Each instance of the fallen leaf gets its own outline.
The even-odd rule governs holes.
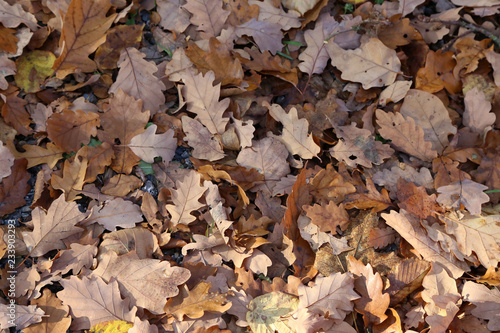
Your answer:
[[[489,201],[489,196],[482,191],[488,190],[488,187],[467,179],[458,181],[446,186],[437,187],[438,197],[436,201],[450,208],[460,209],[462,204],[472,215],[481,215],[481,205]]]
[[[31,122],[30,116],[24,107],[27,105],[27,101],[17,96],[17,88],[13,93],[7,94],[5,102],[2,107],[1,114],[6,123],[10,125],[15,128],[18,133],[26,136],[30,134],[32,130],[30,126]]]
[[[91,136],[97,136],[97,131],[96,127],[99,126],[100,122],[98,114],[89,112],[88,113],[78,109],[76,112],[66,109],[61,113],[54,113],[47,121],[47,128],[48,136],[55,144],[66,152],[77,151],[80,149],[82,144],[87,145],[90,141]]]
[[[89,1],[91,0],[76,0],[71,2],[64,17],[63,26],[59,42],[59,46],[62,50],[60,55],[55,61],[52,68],[56,74],[57,78],[62,79],[66,76],[80,70],[84,72],[91,72],[96,69],[96,65],[94,61],[88,58],[97,48],[100,45],[104,43],[106,39],[105,34],[115,19],[116,14],[106,16],[112,4],[105,0]]]
[[[287,325],[287,322],[285,318],[296,310],[298,306],[298,301],[297,297],[276,291],[271,293],[265,294],[255,298],[248,303],[248,311],[246,315],[246,320],[253,332],[272,333],[276,331],[280,333],[292,333],[293,329]]]
[[[44,312],[41,322],[30,326],[23,329],[24,332],[29,333],[49,332],[66,331],[70,328],[71,320],[69,316],[69,310],[68,306],[63,305],[61,300],[58,299],[55,294],[52,294],[49,289],[44,289],[42,297],[31,301],[32,305],[35,305]]]
[[[333,235],[337,233],[337,228],[342,231],[345,230],[350,220],[347,212],[344,208],[343,203],[338,206],[332,201],[327,204],[320,205],[308,206],[302,207],[306,212],[307,216],[311,219],[314,224],[318,226],[322,232],[326,232],[330,231]]]
[[[17,159],[12,166],[10,175],[2,179],[0,186],[0,217],[14,212],[16,208],[26,204],[25,197],[29,193],[31,186],[27,183],[31,177],[27,170],[27,163],[25,159]]]
[[[290,10],[294,10],[298,12],[302,15],[303,15],[308,11],[314,8],[320,1],[321,0],[307,0],[303,1],[293,0],[283,0],[283,5]]]
[[[462,295],[465,301],[469,302],[476,306],[476,308],[472,309],[471,313],[479,318],[488,319],[489,321],[487,326],[489,330],[495,331],[500,329],[500,313],[499,309],[500,305],[500,292],[495,287],[491,290],[484,285],[475,283],[470,281],[466,281],[462,291]]]
[[[7,147],[2,145],[4,144],[0,140],[0,180],[10,175],[11,173],[11,167],[13,166],[15,158],[14,156]]]
[[[182,120],[183,129],[186,135],[185,139],[189,145],[195,149],[191,152],[193,157],[210,161],[214,161],[222,159],[225,155],[220,142],[209,132],[207,128],[198,121],[183,115]]]
[[[11,5],[5,1],[0,1],[0,20],[5,27],[10,28],[15,28],[21,24],[25,24],[27,26],[33,31],[37,30],[37,20],[33,14],[26,12],[23,8],[20,3],[15,3]]]
[[[463,121],[464,125],[470,128],[474,132],[478,133],[483,134],[486,129],[494,125],[496,119],[496,115],[494,113],[490,113],[491,107],[491,103],[486,99],[485,94],[476,87],[466,92],[464,100],[465,106],[465,110],[463,116]]]
[[[90,221],[100,223],[106,230],[115,231],[117,227],[126,228],[133,228],[138,223],[143,221],[142,213],[140,207],[130,201],[126,201],[121,198],[117,198],[113,200],[108,200],[103,203],[102,206],[94,206],[90,215],[83,224],[87,225]]]
[[[194,15],[190,18],[190,22],[197,27],[197,30],[202,31],[201,37],[204,38],[215,37],[219,35],[230,13],[231,12],[223,10],[222,5],[222,1],[212,0],[187,0],[187,4],[181,6]]]
[[[108,30],[106,36],[106,40],[96,51],[94,59],[100,69],[112,69],[116,68],[122,51],[129,47],[138,47],[140,42],[142,39],[143,25],[118,25]],[[159,8],[161,3],[158,3]]]
[[[157,1],[157,7],[158,13],[161,17],[160,26],[166,30],[169,30],[176,33],[176,34],[180,34],[186,30],[190,23],[189,13],[181,7],[185,4],[185,0],[174,0],[172,1]]]
[[[17,71],[16,65],[14,61],[11,60],[4,56],[0,57],[0,89],[5,91],[8,87],[8,83],[6,79],[4,78],[7,76],[14,75]]]
[[[164,133],[160,134],[155,134],[156,132],[157,126],[153,124],[147,128],[144,132],[133,137],[128,145],[134,153],[144,161],[148,163],[153,163],[156,156],[157,157],[161,157],[166,166],[173,159],[177,145],[177,139],[174,138],[174,131],[170,129]]]
[[[282,50],[281,40],[283,36],[281,32],[281,25],[274,23],[259,21],[253,18],[251,20],[240,25],[236,27],[235,34],[239,37],[246,35],[252,37],[259,48],[263,52],[268,51],[272,54]]]
[[[271,1],[267,1],[262,2],[254,0],[250,0],[248,5],[257,5],[259,9],[258,21],[262,21],[279,24],[283,31],[287,31],[293,28],[297,28],[301,26],[301,23],[299,19],[300,15],[298,12],[294,11],[285,12],[281,7],[278,8],[273,5]]]
[[[53,70],[52,67],[56,58],[54,54],[49,51],[35,50],[28,53],[23,53],[16,61],[16,66],[18,70],[15,76],[14,76],[17,86],[22,89],[27,93],[32,93],[40,91],[45,79],[53,74]]]
[[[82,147],[77,153],[77,154],[72,162],[68,159],[64,162],[63,173],[62,177],[52,173],[51,184],[54,189],[59,189],[64,192],[66,201],[70,202],[81,198],[78,191],[83,189],[86,171],[88,163],[87,156],[87,147]]]

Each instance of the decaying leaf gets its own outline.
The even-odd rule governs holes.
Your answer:
[[[246,320],[252,331],[262,333],[272,333],[276,332],[283,333],[290,333],[294,332],[293,328],[288,325],[285,318],[293,313],[297,309],[299,301],[296,296],[286,294],[281,292],[276,291],[255,298],[248,304],[248,311],[246,315]]]

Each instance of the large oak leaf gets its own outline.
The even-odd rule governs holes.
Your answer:
[[[134,153],[144,161],[148,163],[153,163],[155,158],[159,156],[163,159],[163,162],[166,166],[173,159],[177,145],[177,140],[174,136],[174,132],[172,129],[168,129],[165,133],[159,134],[155,134],[157,126],[153,124],[146,129],[146,131],[133,137],[128,145]]]
[[[91,136],[97,136],[97,130],[96,128],[100,123],[99,117],[97,113],[88,112],[88,113],[78,109],[76,112],[69,110],[65,110],[60,113],[54,113],[47,121],[47,128],[48,136],[57,146],[62,148],[65,152],[77,151],[80,149],[82,144],[89,144]]]

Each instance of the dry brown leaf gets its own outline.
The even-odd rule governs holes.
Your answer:
[[[224,133],[226,125],[230,118],[223,117],[224,111],[228,108],[230,101],[229,97],[219,102],[220,90],[220,84],[213,86],[215,78],[214,73],[210,70],[204,77],[202,74],[194,75],[192,71],[188,70],[187,72],[181,74],[182,79],[185,84],[182,91],[187,103],[187,110],[196,114],[196,119],[200,121],[213,134],[220,134]]]
[[[15,158],[14,156],[7,147],[2,145],[4,144],[0,140],[0,180],[10,175],[11,173],[11,167],[13,166]],[[19,157],[17,158],[21,158],[23,157]]]
[[[379,273],[373,273],[373,270],[370,264],[365,265],[360,261],[356,260],[353,256],[349,256],[348,260],[349,264],[349,271],[355,275],[354,287],[357,292],[361,294],[361,298],[354,301],[356,311],[362,313],[365,326],[377,325],[383,322],[387,317],[385,313],[389,306],[390,301],[390,297],[388,293],[383,293],[384,284]]]
[[[126,229],[115,231],[110,233],[104,234],[103,239],[99,247],[101,252],[104,253],[108,251],[115,251],[119,256],[133,251],[136,253],[139,259],[144,259],[151,258],[153,254],[158,248],[158,239],[155,234],[143,227],[136,227],[134,228]]]
[[[385,291],[391,295],[391,301],[390,305],[393,306],[399,303],[416,289],[421,287],[423,279],[429,270],[431,265],[428,262],[414,258],[404,260],[401,264],[396,267],[389,273],[387,277],[390,282],[390,286]]]
[[[96,65],[94,61],[87,57],[96,50],[98,46],[104,43],[106,39],[106,32],[114,21],[116,14],[105,17],[111,7],[111,3],[106,0],[98,0],[94,1],[86,0],[76,0],[71,2],[65,15],[59,45],[62,50],[60,55],[54,63],[53,68],[57,78],[62,79],[67,75],[77,71],[90,72],[96,70]]]
[[[99,323],[108,321],[117,320],[132,321],[135,315],[137,309],[135,306],[131,308],[131,300],[128,298],[122,299],[118,287],[118,282],[114,281],[107,283],[99,276],[85,276],[81,279],[72,275],[69,279],[63,279],[60,282],[64,289],[57,293],[57,297],[63,301],[64,305],[69,306],[71,310],[73,318],[72,329],[88,329]]]
[[[78,243],[72,243],[69,249],[62,250],[59,255],[54,261],[51,268],[51,272],[55,274],[59,273],[63,275],[72,270],[74,275],[78,275],[83,267],[90,268],[92,267],[94,257],[97,253],[97,246],[94,244],[83,245]]]
[[[490,289],[483,285],[468,281],[464,285],[462,292],[463,299],[469,302],[476,306],[471,312],[474,315],[480,318],[487,319],[489,320],[487,328],[493,331],[500,330],[500,291],[496,288]]]
[[[45,149],[41,146],[29,145],[23,145],[24,152],[13,151],[14,155],[17,159],[23,158],[27,159],[28,163],[27,167],[28,169],[34,166],[45,163],[52,169],[63,156],[63,150],[62,150],[52,143],[48,142]]]
[[[413,183],[400,178],[397,187],[397,197],[400,202],[398,203],[399,207],[416,216],[422,219],[426,219],[430,216],[435,216],[436,213],[442,211],[441,207],[436,203],[436,194],[428,195],[424,187],[418,187]]]
[[[157,127],[154,123],[144,131],[144,132],[133,137],[128,145],[134,153],[144,161],[148,163],[153,163],[156,156],[157,157],[161,157],[164,164],[168,165],[173,158],[177,147],[177,139],[174,138],[174,131],[170,129],[164,133],[155,135]]]
[[[10,28],[15,28],[21,24],[25,24],[27,26],[33,31],[37,30],[37,20],[33,14],[26,12],[23,8],[20,3],[15,3],[11,5],[6,1],[0,1],[0,20],[5,27]]]
[[[311,219],[314,224],[318,226],[322,232],[326,232],[330,231],[333,235],[337,233],[337,228],[341,231],[345,230],[350,220],[349,216],[347,212],[344,208],[343,203],[338,206],[332,201],[327,204],[310,206],[304,206],[303,208],[306,212],[307,216]]]
[[[28,184],[30,177],[30,175],[27,170],[27,163],[25,159],[19,159],[14,161],[14,163],[11,168],[11,174],[3,179],[0,185],[0,217],[14,212],[17,207],[23,206],[26,202],[24,198],[27,195],[31,188]]]
[[[135,224],[143,221],[142,213],[140,207],[130,201],[126,201],[121,198],[117,198],[113,200],[108,200],[103,203],[102,206],[94,206],[90,215],[83,225],[88,225],[92,222],[96,222],[102,225],[106,230],[115,231],[117,227],[126,228],[131,228],[135,227]]]
[[[26,136],[30,134],[32,130],[30,126],[31,122],[30,116],[24,107],[27,105],[27,101],[17,96],[17,89],[12,91],[9,89],[9,95],[5,92],[1,95],[7,95],[3,102],[5,102],[2,107],[1,114],[7,124],[12,125],[18,133]]]
[[[89,113],[79,110],[75,112],[69,110],[65,110],[61,113],[54,113],[47,121],[47,128],[48,136],[55,144],[66,152],[77,151],[80,149],[82,144],[89,144],[91,136],[97,136],[97,131],[96,127],[99,126],[100,122],[98,114],[89,112]]]
[[[95,147],[88,147],[87,158],[88,162],[87,171],[86,171],[84,183],[89,183],[94,182],[98,175],[104,172],[106,168],[110,165],[114,156],[114,152],[110,144],[104,141],[102,144]]]
[[[271,116],[277,121],[281,122],[283,126],[282,135],[276,138],[284,144],[292,155],[296,154],[305,159],[311,159],[318,156],[317,155],[320,151],[320,147],[315,143],[312,137],[308,132],[309,125],[306,119],[298,119],[297,108],[292,108],[287,114],[279,104],[270,104],[264,101],[263,105],[268,109]]]
[[[318,202],[329,201],[333,201],[338,204],[344,200],[346,195],[356,192],[356,188],[352,183],[350,179],[346,179],[343,175],[335,170],[332,164],[328,164],[325,169],[323,169],[315,175],[310,184],[315,188],[311,192]]]
[[[79,211],[78,206],[75,202],[66,202],[63,195],[62,195],[51,204],[46,214],[40,207],[36,207],[32,213],[34,229],[30,232],[23,232],[23,237],[32,257],[36,257],[41,256],[49,251],[56,249],[61,249],[66,248],[65,244],[63,240],[71,236],[81,233],[83,229],[75,225],[88,215]]]
[[[176,181],[176,189],[171,191],[172,193],[172,197],[173,205],[167,204],[166,208],[172,217],[171,220],[174,226],[180,223],[187,225],[195,221],[197,219],[191,213],[203,207],[205,205],[198,201],[206,190],[205,187],[200,186],[201,177],[196,171],[191,170],[186,177],[181,180]]]
[[[432,147],[432,143],[425,141],[423,129],[418,125],[416,125],[414,119],[410,117],[406,119],[399,113],[385,112],[379,109],[376,110],[377,124],[382,127],[377,131],[387,140],[391,140],[391,144],[400,151],[403,151],[424,161],[431,161],[437,156],[437,152]]]
[[[389,214],[382,214],[381,216],[385,219],[386,223],[394,229],[424,257],[427,261],[440,263],[451,273],[452,278],[459,278],[464,272],[469,270],[469,266],[464,262],[457,259],[453,253],[448,253],[443,250],[438,242],[433,241],[427,234],[417,218],[407,213],[403,208],[400,212],[393,211]]]
[[[199,159],[204,159],[210,161],[214,161],[222,159],[225,155],[220,142],[209,132],[207,128],[198,121],[183,115],[182,120],[183,129],[186,135],[185,139],[189,145],[195,149],[192,152],[192,156]]]
[[[161,17],[160,25],[166,30],[169,30],[177,34],[181,33],[190,25],[190,20],[189,13],[181,7],[185,4],[185,0],[170,0],[168,1],[157,1],[157,7],[158,13]]]
[[[16,329],[21,330],[34,324],[41,322],[44,314],[44,311],[34,305],[25,306],[13,303],[16,315],[14,320],[10,321],[9,318],[10,310],[7,304],[0,304],[0,314],[2,314],[0,317],[0,327],[3,329],[7,329],[10,327],[15,327]]]
[[[87,146],[80,149],[72,162],[68,159],[64,161],[63,173],[62,177],[52,173],[51,184],[54,189],[59,189],[63,191],[65,195],[66,201],[70,202],[80,198],[78,195],[79,191],[83,189],[86,171],[88,163],[87,156]]]
[[[395,51],[388,48],[378,39],[372,38],[361,45],[361,47],[355,50],[344,50],[331,40],[326,46],[327,51],[331,59],[333,65],[337,67],[342,73],[342,79],[363,83],[362,84],[365,90],[375,87],[381,87],[392,84],[400,70],[401,65]]]
[[[496,118],[495,114],[490,112],[491,108],[491,103],[486,99],[485,94],[476,87],[468,91],[465,95],[464,101],[465,105],[465,110],[463,116],[463,121],[464,125],[470,128],[474,132],[482,134],[495,123]]]
[[[155,114],[160,110],[160,106],[165,103],[165,97],[163,92],[166,88],[163,82],[154,75],[158,70],[154,62],[148,61],[143,58],[146,56],[135,48],[130,47],[124,49],[120,54],[118,62],[119,72],[116,80],[109,89],[109,93],[118,93],[120,88],[127,94],[143,101],[143,111],[149,110],[151,115]]]
[[[4,56],[0,56],[0,89],[5,91],[8,87],[8,83],[6,79],[4,78],[7,76],[14,75],[17,71],[15,62],[11,60]]]
[[[380,141],[376,141],[372,134],[369,130],[357,128],[355,123],[353,123],[349,126],[339,126],[335,127],[337,136],[340,138],[339,143],[330,149],[330,153],[332,156],[340,161],[344,161],[347,165],[354,168],[358,164],[368,168],[372,167],[372,163],[378,165],[382,163],[384,159],[388,158],[395,152],[388,144],[384,144]]]
[[[126,297],[130,297],[135,304],[142,307],[155,314],[161,314],[168,298],[176,296],[179,291],[177,287],[187,281],[190,276],[189,270],[179,267],[171,267],[169,262],[152,259],[139,259],[134,252],[119,256],[113,251],[109,251],[104,254],[97,268],[91,274],[102,278],[110,283],[111,279],[117,279],[121,294]]]
[[[192,24],[198,27],[197,30],[202,31],[201,36],[204,38],[215,37],[219,35],[230,13],[231,12],[223,10],[222,1],[214,0],[187,0],[187,2],[183,7],[193,14],[190,20]]]
[[[244,35],[252,37],[259,48],[262,52],[267,51],[273,54],[277,52],[282,50],[283,46],[281,42],[283,35],[281,32],[281,25],[274,23],[258,21],[254,18],[236,27],[235,33],[238,37],[242,37]]]
[[[107,184],[102,187],[101,192],[104,194],[116,196],[124,196],[134,190],[138,188],[142,185],[142,181],[138,177],[131,175],[127,175],[119,174],[112,177]]]
[[[462,204],[472,215],[481,215],[481,205],[488,202],[490,200],[488,196],[484,191],[488,189],[488,187],[467,179],[465,179],[460,181],[460,180],[449,185],[437,188],[438,195],[437,201],[449,208],[453,208],[460,209]]]
[[[94,58],[99,68],[104,69],[113,69],[117,67],[117,63],[120,57],[120,54],[122,50],[128,47],[138,47],[141,40],[142,39],[143,25],[119,25],[110,29],[107,33],[106,38],[106,42],[101,45],[97,50]]]
[[[411,117],[415,120],[415,124],[421,127],[424,131],[424,140],[432,143],[432,149],[440,153],[449,145],[448,135],[457,133],[457,129],[453,126],[448,112],[442,101],[437,97],[424,91],[413,89],[408,92],[400,109],[401,114],[407,118]]]
[[[358,294],[354,290],[354,279],[350,273],[345,274],[337,273],[326,277],[318,276],[315,280],[314,286],[308,287],[300,284],[298,288],[299,298],[299,308],[306,308],[312,313],[327,316],[332,319],[343,320],[347,314],[353,310],[353,301],[360,298]]]
[[[282,31],[287,31],[293,28],[297,28],[301,26],[301,23],[299,19],[300,15],[297,11],[291,11],[285,12],[279,5],[279,8],[275,7],[273,3],[269,0],[265,0],[264,2],[254,0],[250,0],[248,3],[251,5],[256,5],[259,7],[259,11],[258,20],[273,23],[280,24]]]
[[[391,228],[375,228],[370,230],[369,236],[368,243],[369,246],[373,246],[375,249],[379,249],[383,248],[392,243],[395,241],[396,235],[395,231]]]
[[[389,197],[387,190],[383,187],[380,192],[379,192],[370,178],[366,178],[366,186],[361,182],[356,186],[357,192],[349,195],[345,201],[345,205],[346,209],[351,209],[355,207],[359,209],[365,209],[372,208],[372,212],[378,212],[383,210],[392,205],[392,203]]]
[[[46,333],[62,331],[66,331],[70,328],[71,320],[69,316],[69,310],[68,306],[63,305],[61,300],[58,299],[55,294],[52,294],[49,289],[44,289],[42,297],[31,301],[31,304],[36,306],[44,312],[44,315],[41,322],[23,329],[23,332],[28,333]]]
[[[192,319],[200,318],[204,315],[205,311],[223,313],[231,307],[231,302],[228,302],[225,294],[214,293],[209,291],[211,284],[201,281],[192,290],[188,290],[186,286],[183,287],[178,295],[168,300],[165,306],[165,312],[167,315],[174,316],[178,321],[182,321],[185,315]]]

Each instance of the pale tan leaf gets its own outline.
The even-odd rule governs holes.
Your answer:
[[[136,227],[134,228],[124,229],[105,234],[104,233],[103,240],[99,247],[100,251],[100,255],[108,251],[113,251],[120,255],[134,251],[140,259],[144,259],[151,258],[154,252],[159,249],[158,240],[155,234],[148,229],[141,227]]]
[[[491,290],[487,287],[485,285],[467,281],[464,285],[462,292],[463,300],[469,302],[476,306],[471,312],[475,316],[480,318],[489,320],[487,328],[493,331],[500,331],[500,292],[496,287]]]
[[[262,52],[268,51],[274,55],[277,51],[281,51],[283,47],[281,40],[283,37],[281,30],[281,25],[274,23],[258,21],[254,18],[236,27],[235,34],[239,37],[245,35],[253,37],[257,45]]]
[[[33,14],[26,12],[20,4],[15,2],[12,6],[4,0],[0,0],[0,21],[5,27],[10,28],[15,28],[21,24],[25,24],[27,26],[33,31],[37,30],[37,20]]]
[[[87,147],[82,147],[77,154],[72,162],[68,159],[64,162],[63,175],[61,177],[53,173],[51,179],[51,184],[53,188],[63,190],[67,202],[81,198],[78,191],[82,190],[84,184],[86,171],[88,163],[87,158]]]
[[[434,189],[434,181],[428,168],[422,168],[418,171],[412,166],[402,163],[398,166],[395,166],[390,169],[385,169],[377,172],[373,175],[372,179],[376,184],[384,187],[391,192],[391,198],[396,199],[397,184],[399,179],[402,178],[408,182],[412,182],[419,186],[424,186],[428,190]]]
[[[71,318],[68,316],[69,312],[68,306],[63,305],[61,300],[58,299],[55,294],[52,294],[49,289],[43,289],[43,296],[37,299],[31,300],[31,305],[35,305],[44,312],[41,323],[33,324],[23,330],[24,333],[40,333],[63,332],[67,331],[69,329],[71,322]]]
[[[285,12],[281,7],[279,8],[275,7],[273,3],[269,0],[262,1],[251,0],[247,2],[250,5],[255,5],[259,6],[259,13],[258,20],[273,23],[280,24],[282,31],[287,31],[293,28],[297,28],[301,26],[301,21],[299,20],[300,14],[295,11],[291,11]]]
[[[254,186],[253,190],[257,191],[259,189],[272,194],[272,189],[280,179],[290,173],[290,168],[286,160],[289,153],[285,146],[279,141],[273,138],[265,138],[258,141],[253,141],[252,147],[242,149],[235,161],[240,165],[250,169],[254,168],[265,177],[265,183]]]
[[[88,225],[91,223],[96,222],[102,225],[106,230],[115,231],[117,227],[126,228],[131,228],[135,227],[135,224],[143,221],[142,212],[139,206],[130,201],[123,200],[122,198],[118,198],[106,201],[100,206],[94,206],[91,214],[83,224],[84,225]]]
[[[362,83],[364,89],[368,89],[374,87],[381,87],[392,84],[400,70],[401,65],[395,51],[385,46],[381,41],[376,38],[372,38],[362,44],[360,48],[353,50],[344,50],[331,40],[326,46],[327,51],[332,61],[332,65],[338,68],[342,73],[342,79],[358,82]]]
[[[215,161],[223,158],[225,155],[220,143],[208,130],[208,129],[198,121],[185,116],[181,117],[183,129],[186,135],[185,140],[188,142],[189,146],[193,147],[192,156],[199,159],[204,159],[210,161]]]
[[[176,190],[171,190],[173,205],[167,204],[166,208],[172,217],[171,221],[174,226],[180,223],[188,225],[196,220],[195,216],[191,215],[191,212],[198,210],[205,205],[198,201],[206,190],[205,187],[200,186],[201,179],[200,174],[192,170],[191,169],[187,176],[182,179],[182,181],[176,181]]]
[[[391,285],[385,291],[391,295],[391,305],[393,306],[399,303],[416,289],[421,287],[423,279],[429,270],[431,265],[426,261],[415,258],[406,259],[389,273],[387,277]]]
[[[15,158],[14,156],[7,147],[2,145],[4,144],[0,140],[0,180],[5,177],[9,176],[11,173],[11,167],[13,166]]]
[[[323,244],[327,243],[331,246],[333,254],[336,255],[346,251],[353,250],[347,243],[347,238],[344,237],[340,239],[335,237],[330,233],[322,232],[318,226],[313,223],[311,219],[303,215],[300,215],[297,221],[301,236],[310,244],[313,251],[317,251]]]
[[[101,190],[102,194],[105,194],[115,196],[125,196],[130,192],[140,187],[142,183],[140,179],[132,175],[127,175],[119,174],[112,177],[107,184],[102,187]]]
[[[473,216],[469,214],[462,215],[457,212],[451,212],[445,215],[439,215],[440,220],[446,224],[446,230],[450,235],[454,235],[457,241],[458,248],[464,255],[469,256],[474,252],[484,267],[496,267],[500,259],[500,215]]]
[[[73,274],[75,275],[79,274],[80,270],[84,267],[90,268],[92,266],[94,257],[97,253],[97,246],[94,244],[82,245],[78,243],[72,243],[69,249],[64,250],[60,252],[60,254],[54,261],[51,268],[51,272],[54,273],[58,272],[63,275],[72,270]]]
[[[410,117],[415,120],[415,124],[421,127],[424,131],[424,140],[432,143],[432,149],[440,153],[449,145],[448,135],[457,133],[457,129],[453,126],[448,112],[442,101],[434,95],[424,91],[413,89],[408,92],[400,109],[401,114],[407,118]]]
[[[180,74],[185,85],[182,89],[182,91],[187,103],[187,110],[196,114],[196,119],[200,121],[213,134],[220,134],[224,133],[226,125],[230,118],[223,117],[224,111],[228,108],[230,101],[229,97],[219,102],[220,90],[220,84],[213,86],[215,76],[213,71],[207,72],[204,77],[202,73],[195,75],[189,70]]]
[[[320,1],[321,0],[283,0],[282,2],[284,7],[288,8],[288,9],[297,11],[298,12],[302,15],[303,15],[308,11],[314,8]]]
[[[66,202],[63,194],[50,205],[50,207],[46,214],[40,207],[36,207],[32,213],[32,219],[35,229],[31,232],[23,232],[23,237],[25,242],[28,247],[31,256],[36,257],[40,256],[52,250],[66,248],[63,240],[68,237],[79,233],[84,230],[75,225],[84,219],[88,215],[85,213],[81,213],[78,208],[75,202]]]
[[[399,151],[403,151],[424,161],[431,161],[437,156],[437,152],[432,147],[432,143],[425,141],[423,129],[418,125],[416,125],[414,119],[409,116],[406,120],[400,113],[384,112],[383,110],[377,109],[376,111],[377,123],[380,127],[379,132],[384,139],[391,140],[391,144],[396,147]]]
[[[248,147],[251,147],[255,129],[253,125],[253,119],[243,120],[237,119],[231,116],[231,120],[232,118],[233,123],[228,126],[233,126],[238,137],[241,149]]]
[[[134,252],[124,255],[118,256],[114,251],[108,251],[104,255],[96,270],[91,274],[99,276],[109,283],[112,278],[118,281],[121,294],[126,297],[130,297],[135,304],[142,307],[155,314],[161,314],[168,298],[173,297],[179,293],[178,286],[186,282],[190,276],[189,270],[179,267],[171,267],[168,261],[162,261],[155,259],[139,259]]]
[[[500,54],[495,52],[496,51],[491,50],[486,53],[486,58],[491,65],[493,69],[493,73],[494,81],[497,86],[500,86]]]
[[[270,104],[264,101],[263,105],[268,109],[271,116],[276,120],[282,123],[283,127],[282,134],[280,137],[275,137],[284,144],[292,155],[296,154],[305,159],[310,159],[317,156],[320,151],[320,147],[315,143],[312,137],[308,132],[309,125],[307,120],[303,118],[299,120],[296,108],[292,108],[288,113],[278,104]]]
[[[183,7],[193,14],[190,20],[192,24],[198,27],[197,30],[202,31],[201,37],[206,39],[213,37],[217,37],[220,33],[230,13],[231,12],[223,10],[222,1],[218,0],[187,0],[187,3]]]
[[[161,17],[160,25],[166,30],[169,30],[173,32],[178,35],[182,33],[190,24],[189,13],[181,7],[185,4],[185,0],[171,0],[167,1],[157,1],[157,9],[158,13]]]
[[[127,333],[158,333],[158,326],[151,324],[150,323],[147,319],[142,320],[138,317],[135,317],[133,322],[134,326],[133,327],[129,329]]]
[[[443,265],[454,279],[460,277],[464,272],[469,270],[467,263],[458,260],[453,253],[448,253],[443,250],[438,242],[433,241],[427,234],[425,230],[420,223],[419,219],[407,213],[405,210],[401,209],[400,212],[393,211],[389,214],[383,214],[381,215],[389,226],[390,226],[394,229],[407,241],[428,261],[433,262],[437,262]]]
[[[391,157],[394,151],[389,145],[376,140],[372,134],[368,129],[361,129],[356,127],[356,123],[351,123],[351,126],[341,126],[335,127],[337,136],[341,139],[338,144],[330,149],[330,154],[339,161],[343,161],[349,166],[354,168],[358,164],[368,168],[372,167],[372,163],[378,165],[382,163],[384,159]]]
[[[120,88],[129,95],[135,98],[143,100],[143,111],[149,110],[152,115],[158,112],[160,108],[165,102],[165,97],[163,92],[166,88],[162,81],[154,75],[158,70],[154,62],[148,61],[143,58],[146,56],[135,48],[126,48],[121,53],[118,63],[119,71],[116,80],[111,86],[109,90],[110,93],[117,93]]]
[[[93,276],[89,277],[85,276],[81,279],[73,275],[68,279],[63,279],[60,282],[64,289],[57,293],[57,297],[66,305],[70,307],[74,319],[72,329],[88,329],[99,323],[108,321],[117,320],[132,321],[135,316],[136,308],[130,306],[131,301],[128,297],[122,300],[118,286],[118,282],[114,281],[107,283],[99,276]]]
[[[177,139],[174,138],[174,132],[171,128],[162,134],[156,134],[157,125],[153,124],[146,129],[146,131],[132,138],[128,145],[137,156],[147,163],[154,163],[154,158],[158,156],[162,158],[164,164],[167,165],[173,159],[177,145]]]
[[[484,191],[488,189],[488,187],[468,179],[465,179],[461,181],[460,180],[448,185],[437,188],[439,195],[436,201],[449,208],[453,208],[460,209],[462,204],[472,215],[481,215],[481,204],[489,202],[490,198]]]
[[[41,322],[44,314],[44,311],[34,305],[25,306],[23,305],[18,305],[14,303],[15,317],[13,321],[10,320],[10,314],[11,309],[9,309],[7,304],[0,304],[0,329],[4,330],[10,327],[16,327],[17,330],[21,330],[32,325],[33,324]]]
[[[393,102],[391,103],[396,103],[405,97],[411,86],[412,82],[410,81],[396,81],[383,90],[379,97],[378,104],[383,107],[388,103]]]
[[[14,75],[17,71],[15,62],[9,59],[5,56],[1,56],[0,59],[0,89],[5,91],[8,87],[8,83],[6,79],[4,78],[7,76]]]
[[[494,125],[496,119],[496,115],[490,112],[491,108],[491,104],[486,98],[484,92],[480,91],[476,86],[474,88],[468,91],[465,95],[464,101],[465,105],[465,110],[463,114],[463,121],[464,125],[470,128],[474,132],[482,134],[487,128],[491,128],[492,125]]]
[[[248,311],[246,315],[246,320],[254,333],[273,333],[277,331],[281,333],[290,333],[294,332],[291,327],[287,325],[286,317],[295,311],[298,306],[298,300],[296,296],[283,293],[284,292],[275,291],[255,298],[248,304]]]
[[[353,301],[361,297],[354,292],[354,279],[350,273],[346,274],[336,273],[327,277],[317,276],[313,287],[308,287],[300,284],[298,288],[299,298],[299,308],[307,308],[310,312],[328,317],[334,319],[343,320],[347,314],[353,310]]]

